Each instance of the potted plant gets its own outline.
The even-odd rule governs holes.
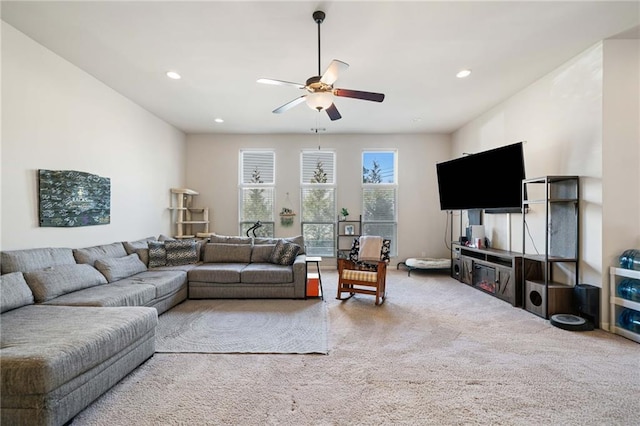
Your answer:
[[[348,209],[344,207],[341,210],[341,220],[346,220],[349,215]]]

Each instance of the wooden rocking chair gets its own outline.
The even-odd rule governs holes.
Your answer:
[[[338,259],[338,282],[337,299],[342,300],[347,300],[357,293],[371,295],[375,296],[375,304],[380,305],[384,302],[386,294],[386,269],[389,261],[390,241],[380,237],[370,236],[362,236],[364,237],[355,238],[348,259],[342,258]],[[369,244],[380,245],[380,253],[378,259],[368,258],[361,258],[362,251],[359,249],[363,246]],[[346,298],[342,296],[343,293],[350,293]]]

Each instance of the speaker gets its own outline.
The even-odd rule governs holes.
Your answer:
[[[579,315],[585,317],[593,323],[595,327],[599,327],[600,319],[600,288],[592,285],[584,284],[577,284],[574,288],[574,305],[576,308]]]
[[[573,312],[573,287],[560,284],[550,284],[545,288],[544,282],[527,280],[525,282],[525,309],[530,312],[547,319],[553,315],[559,313],[563,313],[567,314]],[[545,312],[548,306],[548,312]]]
[[[457,258],[452,259],[451,272],[451,277],[460,281],[461,277],[461,259]]]

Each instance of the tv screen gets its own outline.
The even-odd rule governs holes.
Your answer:
[[[487,209],[497,212],[521,211],[522,197],[522,181],[525,177],[524,159],[522,142],[513,144],[448,161],[436,164],[441,210]]]

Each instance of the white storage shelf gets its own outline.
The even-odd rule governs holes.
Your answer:
[[[618,317],[620,314],[623,308],[629,308],[640,312],[640,303],[622,298],[616,296],[617,285],[622,279],[627,278],[640,279],[640,271],[611,267],[610,270],[610,302],[611,306],[610,311],[610,332],[617,334],[634,341],[640,343],[640,334],[629,331],[616,325]]]

